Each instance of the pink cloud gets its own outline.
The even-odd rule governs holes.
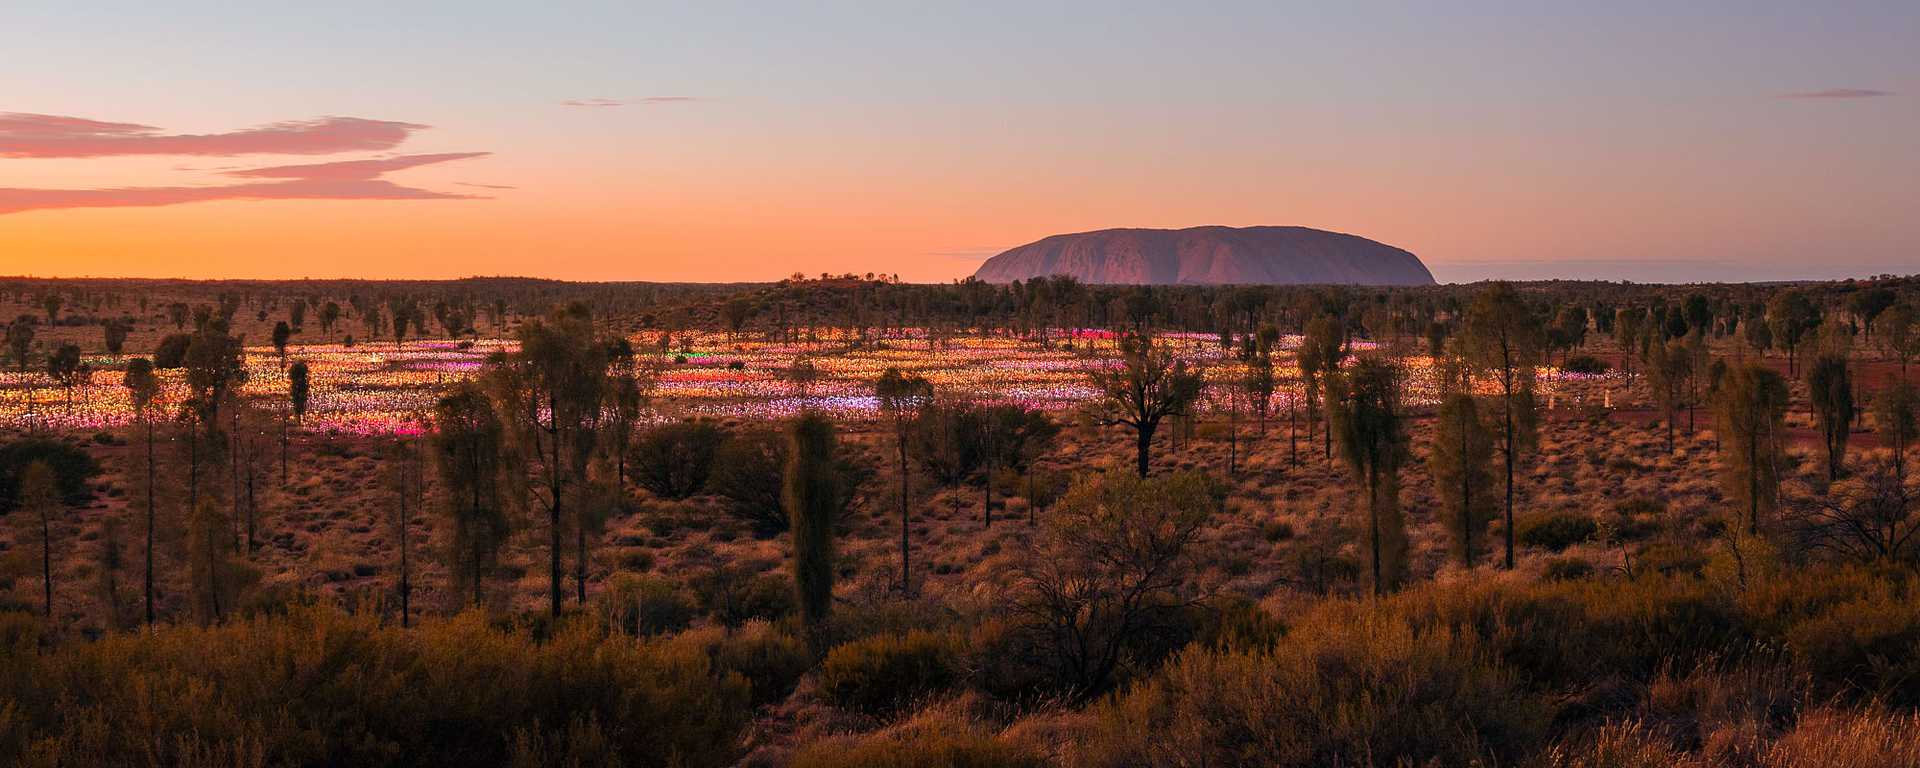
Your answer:
[[[1781,98],[1794,99],[1862,99],[1892,96],[1894,92],[1875,89],[1847,88],[1831,88],[1827,89],[1782,94]]]
[[[326,154],[351,151],[373,151],[391,149],[406,140],[413,132],[429,128],[425,125],[349,117],[324,117],[312,120],[280,122],[254,128],[215,134],[165,134],[158,128],[142,124],[106,122],[74,117],[20,113],[0,113],[0,157],[23,158],[80,158],[139,155],[178,155],[223,156],[250,154]]]
[[[106,207],[148,207],[220,200],[378,200],[477,199],[481,196],[448,193],[399,185],[381,178],[384,174],[424,165],[485,156],[484,152],[400,156],[380,159],[269,167],[229,171],[222,175],[238,178],[270,180],[207,186],[131,187],[80,189],[0,188],[0,215],[35,210]]]

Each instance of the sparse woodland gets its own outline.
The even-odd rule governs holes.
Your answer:
[[[1066,279],[915,286],[877,275],[797,276],[774,285],[579,284],[502,278],[445,282],[0,280],[0,528],[0,764],[27,766],[517,765],[750,766],[1920,766],[1920,326],[1920,279],[1889,277],[1837,283],[1669,286],[1565,282],[1408,288],[1087,286]],[[309,429],[309,346],[421,343],[513,342],[415,399],[404,428],[358,434]],[[829,377],[864,376],[861,417],[705,418],[675,410],[658,379],[706,351],[685,348],[694,332],[808,345],[776,376],[803,406]],[[1074,352],[1084,402],[1042,409],[1009,392],[971,391],[911,363],[957,339],[983,337]],[[109,385],[125,408],[96,431],[41,429],[30,413],[84,408]],[[286,374],[285,391],[245,395],[247,349],[271,349]],[[854,348],[901,362],[868,373],[834,365]]]

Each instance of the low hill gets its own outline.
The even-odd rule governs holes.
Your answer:
[[[1113,229],[1053,236],[997,254],[978,269],[975,278],[1000,283],[1051,275],[1068,275],[1088,284],[1318,284],[1429,285],[1435,282],[1425,265],[1411,252],[1358,236],[1294,226],[1223,227],[1205,226],[1174,230],[1152,229]]]

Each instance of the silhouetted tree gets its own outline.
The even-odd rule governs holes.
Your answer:
[[[114,319],[106,322],[103,327],[103,339],[106,350],[109,354],[118,355],[123,351],[124,345],[130,331],[130,327],[125,321]]]
[[[35,335],[35,321],[31,316],[21,315],[7,327],[6,339],[18,370],[25,373],[28,366],[28,358]]]
[[[1875,395],[1872,405],[1875,427],[1887,442],[1895,475],[1900,484],[1904,489],[1906,477],[1906,454],[1920,431],[1920,389],[1906,379],[1895,379]]]
[[[1496,281],[1476,295],[1466,314],[1463,342],[1468,357],[1477,367],[1494,375],[1501,388],[1503,434],[1502,451],[1505,468],[1505,568],[1514,567],[1514,500],[1517,451],[1520,446],[1521,422],[1532,420],[1534,403],[1529,395],[1542,339],[1540,321],[1511,284]]]
[[[1480,412],[1478,400],[1468,391],[1455,391],[1445,395],[1439,408],[1429,463],[1436,493],[1451,522],[1447,527],[1453,537],[1454,549],[1464,567],[1472,568],[1476,563],[1474,544],[1484,535],[1487,523],[1499,514],[1494,490],[1495,478],[1491,464],[1496,440]]]
[[[1773,341],[1784,346],[1789,357],[1789,375],[1795,375],[1799,347],[1806,334],[1818,327],[1820,320],[1819,311],[1805,294],[1798,290],[1784,290],[1775,294],[1768,302],[1766,316]]]
[[[1167,417],[1185,413],[1199,396],[1203,385],[1202,377],[1168,351],[1155,348],[1149,336],[1130,335],[1123,338],[1120,345],[1120,367],[1112,369],[1096,370],[1092,375],[1092,383],[1102,394],[1098,419],[1105,425],[1125,425],[1136,433],[1136,469],[1143,478],[1150,472],[1150,452],[1152,439],[1162,420]]]
[[[836,440],[832,423],[820,414],[808,413],[798,417],[789,429],[787,462],[783,474],[783,503],[789,516],[793,542],[793,572],[803,622],[817,635],[831,611],[834,574],[834,521],[842,492],[836,466]]]
[[[34,532],[39,541],[42,557],[43,595],[43,614],[50,621],[53,615],[53,573],[51,565],[52,535],[52,519],[59,511],[62,502],[52,467],[44,461],[33,461],[20,475],[17,508],[36,524]]]
[[[898,492],[900,531],[900,584],[903,592],[911,592],[910,566],[911,555],[909,504],[908,430],[912,422],[933,399],[933,386],[925,379],[917,375],[904,374],[896,367],[888,367],[876,381],[875,390],[881,411],[889,418],[893,427],[897,452]]]
[[[154,551],[156,516],[156,467],[153,424],[148,411],[159,391],[159,384],[151,362],[145,358],[136,358],[128,362],[123,378],[135,416],[144,428],[145,441],[144,578],[144,605],[146,625],[151,626],[155,620],[154,593]]]
[[[1846,359],[1840,355],[1828,353],[1818,356],[1806,371],[1810,406],[1821,433],[1829,480],[1838,480],[1843,470],[1847,443],[1854,414],[1854,406],[1851,374]]]
[[[276,323],[272,331],[271,340],[283,370],[286,366],[287,347],[290,340],[292,331],[290,326],[286,322],[282,321]]]
[[[502,496],[504,429],[489,400],[477,386],[465,383],[438,400],[434,412],[434,430],[431,440],[450,526],[448,558],[455,591],[477,608],[484,604],[483,590],[487,578],[497,566],[499,552],[510,531]]]
[[[1374,594],[1381,596],[1404,580],[1406,541],[1405,524],[1399,504],[1398,471],[1407,455],[1407,437],[1401,412],[1399,373],[1391,363],[1373,358],[1362,358],[1349,371],[1334,376],[1340,396],[1329,400],[1331,420],[1343,458],[1365,492],[1368,518],[1370,560]]]

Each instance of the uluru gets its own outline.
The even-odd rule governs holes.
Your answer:
[[[1432,285],[1435,281],[1426,266],[1411,252],[1359,236],[1296,226],[1204,226],[1181,229],[1110,229],[1052,236],[1011,249],[988,259],[974,275],[985,282],[1001,283],[1062,274],[1094,284],[1297,284]]]

